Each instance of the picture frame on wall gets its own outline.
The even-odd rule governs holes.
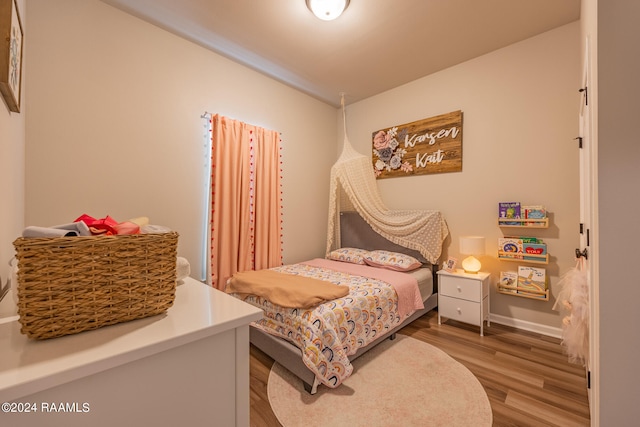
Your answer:
[[[17,0],[0,0],[0,91],[10,111],[19,113],[21,96],[22,76],[23,30],[17,5]]]

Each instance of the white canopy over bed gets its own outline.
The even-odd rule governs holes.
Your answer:
[[[331,173],[327,245],[327,254],[341,246],[340,237],[340,211],[356,211],[371,227],[374,231],[395,244],[418,251],[432,264],[437,264],[441,253],[442,244],[448,233],[448,227],[440,212],[436,210],[391,210],[386,207],[379,194],[371,159],[359,153],[353,148],[348,139],[345,125],[345,135],[342,153],[331,169]],[[343,102],[343,121],[344,119],[344,100]]]

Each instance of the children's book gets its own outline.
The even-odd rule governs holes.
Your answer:
[[[521,219],[521,206],[520,202],[500,202],[499,205],[499,215],[498,213],[500,219]],[[505,225],[518,225],[521,223],[518,221],[506,221],[501,223]]]
[[[546,218],[547,214],[545,208],[542,206],[537,205],[535,206],[522,206],[521,209],[522,217],[526,219],[542,219]]]
[[[518,273],[514,271],[508,272],[500,272],[500,279],[498,285],[499,289],[505,292],[517,293],[517,289],[514,288],[517,286],[518,277]]]
[[[542,239],[534,237],[518,236],[505,236],[505,238],[515,239],[519,239],[520,240],[524,243],[543,243]]]
[[[547,248],[546,244],[542,243],[535,243],[523,242],[523,246],[524,260],[543,261],[546,259],[540,255],[547,255]],[[527,256],[527,254],[528,254],[537,256]]]
[[[542,299],[546,299],[546,291],[547,287],[546,278],[546,270],[543,268],[524,266],[518,266],[518,293],[532,297],[537,297]]]
[[[523,259],[523,241],[519,238],[508,238],[498,238],[498,244],[499,258],[506,258]]]

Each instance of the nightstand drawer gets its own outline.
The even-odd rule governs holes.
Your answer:
[[[441,295],[464,299],[469,301],[480,302],[483,297],[482,293],[483,289],[482,282],[478,280],[473,280],[451,276],[442,277],[441,275],[441,280],[439,284]]]
[[[470,324],[477,325],[482,325],[480,303],[444,296],[440,296],[438,303],[438,312],[440,316]]]

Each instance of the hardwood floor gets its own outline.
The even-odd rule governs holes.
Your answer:
[[[589,411],[585,371],[582,366],[569,363],[561,348],[560,340],[553,338],[492,323],[490,327],[484,329],[485,337],[479,337],[479,328],[449,320],[438,326],[436,311],[431,311],[404,328],[400,332],[438,347],[467,367],[480,381],[488,395],[493,410],[493,426],[589,426]],[[251,404],[250,421],[252,427],[280,426],[269,404],[267,394],[267,381],[273,360],[252,345],[250,367]]]

